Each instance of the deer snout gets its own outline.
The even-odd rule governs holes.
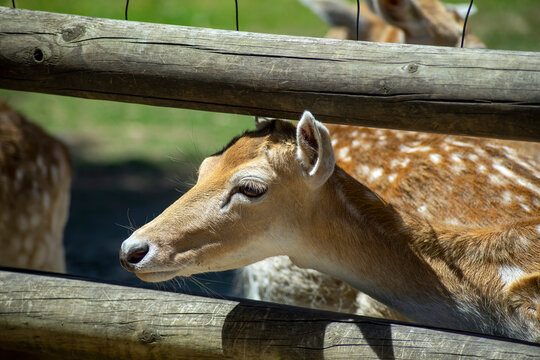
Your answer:
[[[131,271],[135,270],[135,265],[139,264],[146,257],[149,252],[150,248],[149,244],[145,241],[137,238],[130,237],[122,243],[119,256],[121,264],[126,270]]]

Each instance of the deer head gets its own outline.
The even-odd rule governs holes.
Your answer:
[[[255,131],[247,132],[242,136],[234,139],[221,151],[205,159],[199,169],[199,176],[196,185],[155,219],[132,234],[121,246],[120,257],[122,265],[143,280],[152,282],[167,280],[179,275],[186,276],[197,273],[232,269],[244,266],[271,256],[284,254],[293,255],[302,247],[302,223],[308,223],[304,210],[334,171],[335,161],[328,130],[309,113],[305,111],[296,129],[291,123],[277,120],[260,120]],[[281,205],[276,212],[276,204]]]

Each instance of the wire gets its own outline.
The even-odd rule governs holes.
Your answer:
[[[238,4],[238,0],[235,0],[235,7],[236,23],[236,30],[239,31],[239,15]]]
[[[473,0],[471,0],[469,5],[468,9],[464,22],[462,34],[461,44],[461,48],[463,48],[466,29],[467,23],[473,3]]]
[[[359,38],[359,29],[360,11],[360,0],[357,0],[357,5],[356,22],[356,39],[358,42]]]
[[[125,13],[125,19],[127,22],[128,18],[128,14],[129,0],[126,0]]]

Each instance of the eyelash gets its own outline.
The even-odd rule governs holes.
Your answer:
[[[256,198],[261,196],[266,193],[267,189],[267,187],[261,184],[256,182],[251,181],[241,184],[238,188],[238,192],[243,194],[244,195],[251,198]]]

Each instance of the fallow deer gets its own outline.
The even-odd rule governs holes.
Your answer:
[[[367,0],[360,4],[360,14],[358,30],[358,40],[381,42],[447,46],[460,46],[464,20],[464,6],[452,6],[443,4],[437,0]],[[326,37],[331,38],[357,40],[356,25],[356,6],[343,0],[300,0],[327,23],[331,28]],[[485,46],[479,38],[467,31],[465,35],[464,46],[471,48],[484,48]]]
[[[336,126],[337,138],[364,139],[363,147],[334,144],[342,166],[336,165],[331,137],[327,128],[306,111],[297,126],[281,120],[261,122],[257,129],[234,139],[221,151],[209,157],[201,164],[196,185],[156,218],[133,233],[121,246],[120,259],[123,266],[144,281],[157,282],[204,272],[235,269],[271,256],[286,255],[298,266],[312,268],[339,278],[418,323],[504,336],[531,341],[540,341],[540,191],[537,165],[504,148],[490,147],[487,140],[436,135],[414,136],[420,144],[401,145],[382,130],[355,132]],[[376,186],[372,190],[356,180],[353,175],[366,174]],[[446,192],[461,195],[442,202],[430,200]],[[488,190],[478,193],[472,183],[485,184]],[[408,136],[403,132],[393,132],[397,136]],[[401,200],[390,203],[386,197]]]
[[[4,103],[0,101],[0,244],[2,248],[0,252],[0,265],[60,272],[65,272],[64,248],[62,243],[64,227],[68,216],[69,197],[71,178],[71,165],[68,150],[64,144],[45,133],[42,129],[28,121]]]

